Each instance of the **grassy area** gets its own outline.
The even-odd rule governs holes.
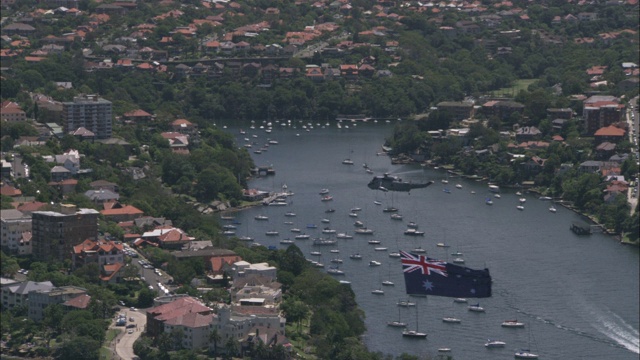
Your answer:
[[[514,96],[521,90],[525,90],[533,83],[539,79],[519,79],[521,80],[516,80],[513,86],[506,88],[501,88],[493,93],[497,96],[505,95],[503,96]]]
[[[107,344],[111,342],[121,331],[120,329],[109,329],[106,333],[105,339],[105,343]]]
[[[110,343],[120,334],[121,330],[119,329],[109,329],[106,333],[105,337],[105,341],[102,346],[99,353],[99,357],[101,360],[104,359],[111,359],[113,354],[110,348]]]
[[[287,337],[290,341],[293,346],[293,351],[298,354],[297,358],[305,360],[314,360],[318,358],[313,354],[309,354],[305,353],[304,349],[309,347],[314,348],[308,344],[309,333],[309,329],[307,325],[303,323],[299,331],[297,324],[292,324],[286,323],[286,329]]]

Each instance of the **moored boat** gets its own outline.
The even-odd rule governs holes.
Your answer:
[[[497,340],[494,340],[488,339],[484,346],[488,348],[503,348],[506,344],[505,342]]]
[[[503,327],[510,328],[524,328],[525,324],[521,322],[518,322],[518,320],[507,320],[503,322],[502,322],[501,326]]]

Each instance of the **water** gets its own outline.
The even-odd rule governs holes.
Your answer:
[[[392,125],[383,123],[350,125],[349,129],[318,125],[306,132],[298,122],[297,128],[276,126],[271,133],[246,127],[247,134],[240,135],[238,128],[229,127],[241,144],[255,142],[250,151],[260,148],[270,138],[279,142],[261,154],[252,154],[257,165],[273,165],[277,175],[251,180],[250,187],[277,192],[284,184],[294,193],[288,206],[261,206],[237,213],[238,235],[250,235],[263,245],[283,248],[278,240],[296,236],[289,230],[295,227],[315,237],[324,236],[320,231],[326,226],[355,236],[350,240],[341,240],[334,246],[313,246],[311,240],[293,240],[308,257],[311,251],[322,251],[320,259],[328,269],[331,258],[340,257],[344,262],[339,266],[347,275],[337,278],[351,281],[359,305],[366,313],[367,332],[364,340],[370,350],[396,355],[405,352],[416,355],[436,355],[439,347],[450,347],[455,359],[512,359],[516,350],[529,347],[543,359],[639,359],[639,258],[637,249],[624,246],[603,233],[580,238],[569,230],[570,223],[579,217],[561,206],[555,214],[548,211],[549,202],[539,200],[532,194],[525,194],[524,212],[516,209],[520,196],[504,189],[501,198],[493,198],[485,183],[451,177],[447,185],[442,184],[443,172],[414,165],[391,165],[389,157],[377,155],[385,137],[391,133]],[[494,281],[492,297],[478,301],[487,311],[481,314],[468,312],[465,305],[443,297],[411,298],[419,307],[398,309],[396,303],[406,298],[400,260],[388,257],[388,253],[397,249],[410,250],[417,246],[426,249],[431,257],[452,260],[451,252],[462,251],[468,267],[490,269]],[[435,180],[432,186],[407,193],[373,191],[366,186],[370,178],[386,172],[414,181]],[[412,329],[428,332],[428,340],[405,339],[401,335],[401,329],[386,326],[387,322],[400,318]],[[425,237],[410,237],[403,234],[407,221],[416,221]],[[376,232],[373,236],[356,235],[353,223],[359,219]],[[525,329],[506,329],[499,326],[503,320],[515,318],[526,323]],[[489,350],[483,346],[488,338],[506,341],[506,348]],[[399,207],[403,221],[392,220],[382,209],[387,206]],[[335,200],[322,203],[319,191],[327,187]],[[446,324],[441,319],[446,316],[461,318],[461,324]],[[357,219],[348,216],[352,207],[362,207]],[[356,251],[364,257],[359,261],[348,259]],[[270,221],[254,221],[256,215],[267,215]],[[396,286],[379,286],[382,280],[392,280]],[[279,236],[264,236],[268,230],[279,230]],[[349,156],[355,164],[350,166],[340,163]],[[382,266],[370,267],[369,260],[381,261]],[[371,291],[380,287],[385,295],[372,295]],[[367,163],[375,174],[367,174],[362,163]],[[380,246],[367,244],[370,239],[381,240]],[[492,197],[494,206],[485,205],[486,197]],[[389,251],[374,251],[375,246],[387,247]],[[436,247],[439,242],[449,244],[449,248]],[[316,230],[306,228],[306,224],[317,224]],[[324,213],[327,208],[335,208],[335,213]],[[297,217],[284,217],[291,210]],[[330,253],[329,249],[338,249],[340,254]],[[331,221],[327,224],[320,222],[325,218]]]

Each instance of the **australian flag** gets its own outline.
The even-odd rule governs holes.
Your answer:
[[[491,296],[491,277],[488,269],[480,270],[476,270],[442,261],[429,258],[425,256],[401,251],[401,259],[404,273],[406,289],[406,293],[412,295],[430,295],[450,297],[473,298],[483,298]]]

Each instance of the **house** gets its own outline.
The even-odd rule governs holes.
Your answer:
[[[97,190],[109,190],[115,193],[119,192],[119,187],[117,184],[104,180],[97,180],[95,181],[94,181],[89,184],[92,189]]]
[[[57,190],[64,196],[75,192],[76,187],[78,183],[78,180],[74,179],[68,179],[60,181],[57,182],[53,181],[48,183],[49,186],[54,188]]]
[[[339,66],[341,78],[342,77],[348,80],[357,80],[359,74],[358,73],[358,66],[353,64],[343,64]]]
[[[84,295],[88,294],[86,289],[74,286],[63,286],[61,287],[56,287],[48,289],[41,289],[30,291],[28,297],[28,318],[36,322],[42,321],[44,317],[44,311],[47,306],[54,304],[62,304],[78,296]]]
[[[533,126],[525,126],[518,128],[516,131],[516,141],[529,141],[534,140],[540,137],[541,135],[541,131],[535,127]]]
[[[230,270],[232,264],[243,259],[234,252],[229,250],[211,247],[211,246],[199,249],[195,249],[191,246],[194,242],[186,244],[187,248],[179,251],[174,251],[170,254],[179,261],[194,258],[202,258],[204,261],[206,270],[211,272],[214,275],[222,275],[226,269],[225,264]]]
[[[12,283],[7,286],[2,286],[0,289],[2,300],[2,309],[10,309],[16,306],[28,306],[28,296],[31,291],[40,290],[49,290],[55,287],[50,281],[37,282],[31,281],[27,281],[25,282],[16,282]]]
[[[141,242],[145,242],[166,249],[180,249],[196,238],[189,236],[181,229],[170,226],[162,226],[150,231],[144,232],[140,238]]]
[[[35,34],[36,29],[32,26],[27,24],[21,23],[13,23],[2,28],[2,33],[10,36],[15,35],[25,36],[27,37]]]
[[[603,166],[605,162],[592,160],[587,160],[579,165],[579,171],[583,173],[598,173]]]
[[[512,101],[490,101],[482,105],[482,111],[488,116],[494,116],[504,121],[508,119],[515,113],[522,115],[524,111],[524,105],[520,103]]]
[[[202,325],[202,319],[198,319],[193,315],[189,315],[194,318],[189,322],[184,322],[176,320],[171,320],[190,314],[198,314],[204,316],[209,315],[213,315],[209,320],[209,325],[213,320],[214,314],[214,310],[206,306],[194,297],[180,297],[168,303],[159,305],[146,310],[147,318],[147,324],[146,329],[147,335],[155,337],[165,332],[165,322],[170,321],[171,329],[175,326],[180,326],[184,327],[187,323]],[[207,325],[205,329],[200,329],[206,333],[207,339],[211,329]],[[193,340],[193,330],[201,328],[201,326],[187,327],[192,329],[191,336]],[[201,336],[195,336],[199,339]]]
[[[6,101],[1,104],[0,111],[0,120],[4,122],[23,122],[27,120],[26,113],[16,102]]]
[[[101,210],[100,212],[106,219],[118,222],[127,221],[131,221],[135,219],[144,215],[143,211],[131,205],[122,205],[116,202],[116,205],[107,209]]]
[[[5,184],[1,186],[0,187],[0,194],[4,196],[11,197],[20,197],[22,194],[21,190],[18,189],[10,185]]]
[[[547,111],[547,115],[549,118],[556,119],[563,119],[568,120],[572,119],[574,110],[570,108],[548,108]]]
[[[168,141],[171,149],[174,153],[186,154],[190,153],[188,148],[189,144],[189,139],[188,135],[185,135],[178,132],[164,132],[160,135]]]
[[[613,155],[615,154],[616,147],[615,143],[608,142],[607,141],[600,143],[596,148],[596,157],[599,159],[608,159]]]
[[[600,144],[604,142],[610,142],[615,144],[621,142],[625,137],[626,131],[613,125],[609,125],[611,126],[604,127],[597,130],[594,134],[595,143]]]
[[[626,106],[620,103],[619,99],[617,97],[605,95],[594,95],[585,100],[583,104],[583,117],[584,125],[587,135],[593,135],[599,128],[607,127],[615,123],[622,121],[625,113]]]
[[[107,264],[124,263],[124,249],[122,243],[106,240],[96,240],[86,239],[80,244],[73,246],[71,257],[72,263],[72,268],[76,269],[90,263],[95,263],[102,267],[102,266]]]
[[[123,114],[122,118],[124,122],[130,124],[147,123],[152,121],[155,117],[147,112],[141,109],[137,109]]]
[[[185,119],[177,119],[170,124],[171,128],[172,128],[173,132],[178,133],[185,135],[192,136],[196,136],[198,132],[198,126]]]
[[[116,201],[119,199],[120,195],[116,193],[106,189],[101,189],[99,190],[89,190],[84,193],[85,196],[89,198],[93,202],[98,204],[102,204],[106,202],[112,201]]]
[[[324,81],[324,75],[321,68],[319,67],[310,67],[312,68],[307,68],[306,71],[305,77],[315,82],[320,82]]]

